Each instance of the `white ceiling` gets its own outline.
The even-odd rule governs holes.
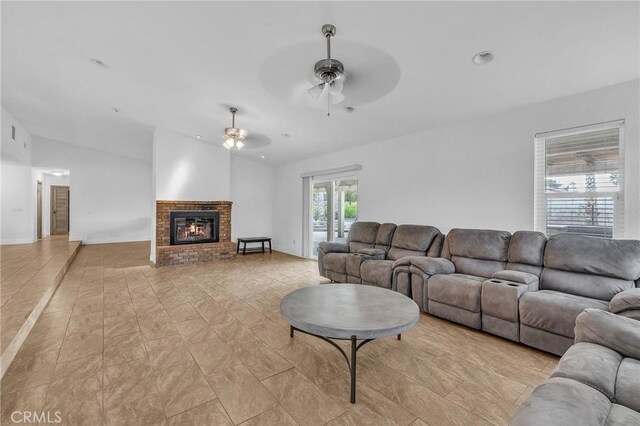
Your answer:
[[[157,126],[189,135],[200,135],[209,143],[220,143],[222,130],[230,125],[229,105],[238,106],[237,125],[272,139],[270,145],[244,151],[240,154],[277,164],[417,131],[440,124],[555,98],[638,78],[640,47],[639,2],[162,2],[2,2],[2,104],[34,134],[84,146],[150,159],[152,127]],[[368,102],[368,93],[351,94],[356,112],[345,112],[349,98],[328,117],[322,107],[299,101],[315,61],[325,56],[325,44],[319,29],[324,22],[337,25],[337,34],[333,41],[333,56],[341,60],[353,75],[353,82],[378,81],[384,86],[396,63],[400,78],[385,96]],[[472,65],[471,56],[482,50],[494,51],[495,61],[485,66]],[[379,67],[366,68],[368,51],[377,51],[388,60]],[[109,69],[98,68],[88,61],[95,57],[111,65]],[[274,63],[283,60],[281,73],[274,72]]]

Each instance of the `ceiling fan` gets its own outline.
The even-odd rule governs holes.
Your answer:
[[[340,61],[331,58],[331,37],[335,36],[336,32],[336,26],[329,24],[322,25],[322,32],[326,39],[327,43],[327,58],[316,62],[314,69],[314,73],[318,83],[307,91],[315,99],[319,99],[325,94],[327,95],[328,117],[330,114],[330,105],[342,102],[345,98],[343,91],[347,75],[344,70],[344,65]]]

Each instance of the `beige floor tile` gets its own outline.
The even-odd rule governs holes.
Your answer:
[[[480,385],[465,382],[447,396],[448,399],[460,405],[464,405],[467,409],[494,424],[507,424],[517,409],[517,406],[513,403],[505,400],[498,394],[489,389],[484,388]]]
[[[235,366],[239,362],[237,357],[234,353],[219,337],[216,336],[213,338],[190,344],[188,346],[191,353],[205,375],[209,375],[217,371]]]
[[[179,334],[168,314],[161,312],[154,311],[152,312],[147,312],[141,315],[138,315],[138,321],[143,337],[147,340],[152,340]]]
[[[219,400],[216,399],[171,417],[167,423],[171,426],[181,426],[204,425],[232,426],[233,424],[221,404]]]
[[[158,390],[153,375],[152,371],[145,358],[139,359],[116,365],[104,367],[104,405],[107,410],[148,397],[157,396]]]
[[[471,381],[482,386],[484,388],[490,389],[497,394],[503,399],[511,402],[515,402],[520,394],[528,387],[517,381],[507,378],[481,366],[470,362],[464,362],[461,360],[452,358],[447,355],[436,357],[432,365],[441,370],[446,371],[451,374],[462,380]]]
[[[306,425],[321,425],[335,418],[343,413],[344,409],[330,397],[311,382],[301,373],[297,369],[292,369],[271,377],[263,381],[264,384],[286,410],[298,423]]]
[[[12,420],[12,414],[16,412],[40,412],[43,406],[47,390],[47,385],[42,385],[40,386],[34,387],[11,393],[4,394],[3,392],[0,404],[2,411],[0,423],[6,425],[19,423]],[[14,420],[19,418],[20,414],[14,415]]]
[[[271,408],[275,407],[277,403],[273,396],[255,376],[245,367],[238,363],[233,366],[228,368],[216,371],[206,377],[223,406],[226,411],[235,424],[237,424],[256,416]]]
[[[444,397],[463,381],[446,371],[432,365],[437,358],[415,350],[403,350],[395,349],[385,354],[381,359],[386,365],[402,373],[409,378],[435,392]]]
[[[49,383],[56,365],[58,354],[56,350],[47,352],[27,354],[20,351],[11,365],[10,365],[1,382],[2,390],[2,394],[9,393],[36,386]]]
[[[101,328],[90,331],[82,331],[66,335],[59,355],[59,362],[64,362],[96,354],[101,354],[103,351],[103,346],[104,336]]]
[[[129,334],[140,330],[138,324],[137,317],[117,316],[106,318],[104,320],[104,334],[105,338],[113,337],[125,334]]]
[[[314,350],[306,344],[293,338],[288,345],[278,350],[279,354],[286,359],[315,384],[321,384],[348,373],[346,362],[337,362],[335,358],[331,358],[327,355],[324,355]],[[341,356],[336,353],[335,357]]]
[[[294,367],[293,365],[275,351],[260,341],[256,341],[245,344],[234,344],[231,348],[232,352],[241,360],[258,379],[262,380],[268,377]]]
[[[287,412],[282,406],[278,405],[277,406],[258,415],[242,423],[242,426],[265,426],[269,425],[280,426],[297,426],[298,424]]]
[[[200,318],[175,323],[175,325],[183,339],[187,342],[194,343],[213,338],[217,336],[214,329],[204,319]]]
[[[151,396],[139,399],[130,403],[126,403],[111,409],[105,410],[104,416],[106,425],[122,426],[137,425],[167,425],[167,420],[159,396]]]
[[[111,366],[138,359],[145,357],[145,347],[141,332],[135,332],[133,333],[121,335],[104,339],[104,362],[105,366]]]
[[[163,403],[166,416],[169,417],[195,407],[201,404],[217,398],[198,366],[193,360],[187,363],[175,364],[155,374],[156,381]]]
[[[192,305],[188,303],[184,303],[184,304],[171,307],[166,309],[174,323],[179,322],[201,318],[200,314],[194,309]]]
[[[348,424],[357,424],[362,422],[361,417],[369,419],[373,422],[376,418],[384,419],[384,423],[396,425],[407,425],[417,418],[398,404],[389,400],[386,396],[361,382],[357,382],[356,393],[356,405],[350,403],[350,377],[342,377],[319,386],[325,393],[329,395],[347,411],[345,419],[339,421],[340,424],[344,421]],[[356,410],[353,414],[351,412],[355,406],[366,410]]]
[[[290,344],[291,340],[288,328],[281,324],[276,323],[270,320],[267,320],[262,323],[253,327],[250,329],[253,334],[271,348],[278,350]]]
[[[231,309],[231,314],[242,323],[246,326],[251,327],[259,324],[266,321],[266,317],[252,307],[244,303],[243,303],[235,307],[232,311]]]
[[[150,364],[154,372],[158,373],[166,369],[179,365],[191,363],[193,360],[183,340],[179,335],[176,335],[145,342],[145,344]]]
[[[407,378],[400,378],[391,385],[380,392],[385,395],[390,399],[403,407],[413,414],[431,425],[458,425],[462,426],[471,425],[491,425],[486,420],[472,413],[466,409],[466,405],[459,405],[448,399],[441,396],[425,387],[413,382]]]

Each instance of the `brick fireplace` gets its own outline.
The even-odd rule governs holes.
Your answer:
[[[230,258],[236,255],[236,244],[231,241],[231,214],[232,202],[228,201],[156,201],[156,267],[175,265],[189,264]],[[172,211],[177,217],[204,216],[195,214],[185,214],[185,212],[195,213],[200,212],[217,212],[216,218],[217,242],[194,243],[184,244],[171,244],[171,225]]]

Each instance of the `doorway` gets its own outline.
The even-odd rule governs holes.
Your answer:
[[[42,234],[42,196],[43,184],[41,181],[37,181],[37,239],[42,239],[43,235]]]
[[[57,186],[51,185],[51,222],[50,227],[52,235],[69,234],[69,211],[70,199],[69,186]]]
[[[315,180],[312,187],[311,206],[312,219],[311,224],[311,232],[312,238],[308,239],[312,243],[311,252],[312,257],[317,258],[319,243],[324,242],[346,243],[351,225],[357,220],[358,212],[358,204],[357,189],[358,183],[355,177],[316,182]]]

